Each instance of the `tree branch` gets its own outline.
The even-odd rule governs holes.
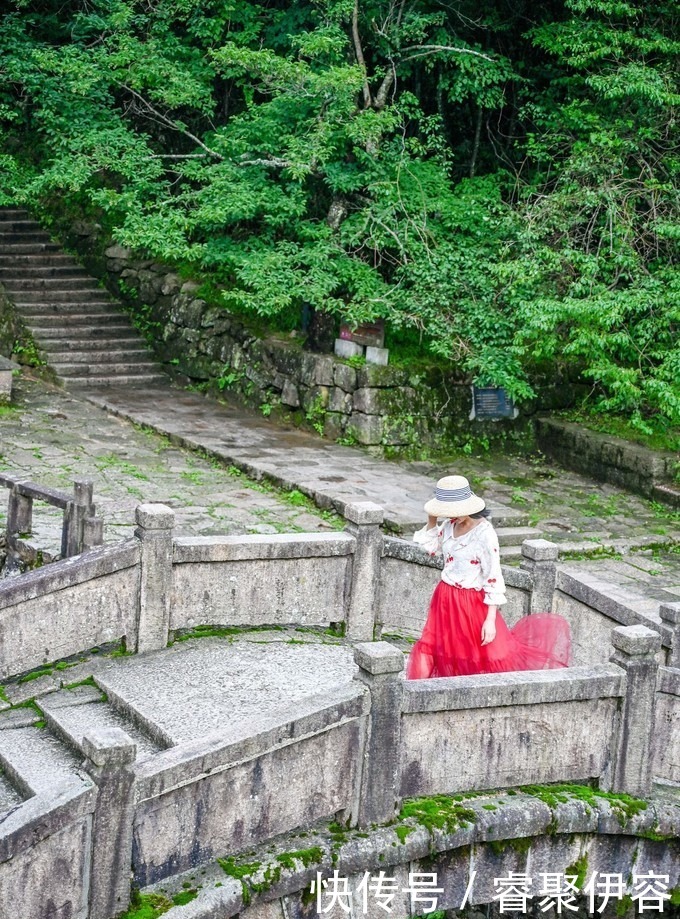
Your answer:
[[[481,52],[470,49],[453,46],[443,45],[419,45],[409,46],[403,49],[406,52],[417,50],[421,52],[401,59],[402,63],[420,57],[443,52],[450,52],[460,54],[466,54],[482,58],[493,63],[493,58]]]
[[[224,157],[220,154],[210,148],[190,131],[176,122],[169,118],[157,109],[145,98],[139,93],[131,87],[123,83],[118,83],[120,87],[131,94],[144,108],[148,114],[150,114],[160,123],[183,134],[203,149],[209,155],[220,161],[224,161]]]
[[[370,89],[368,81],[366,64],[361,43],[358,24],[359,8],[359,0],[355,0],[353,9],[352,20],[352,35],[357,61],[362,71],[364,81],[363,86],[363,95],[365,108],[371,107],[372,103]]]

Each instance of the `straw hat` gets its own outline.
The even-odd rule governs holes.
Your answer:
[[[424,507],[427,514],[434,517],[447,518],[453,518],[467,516],[479,512],[485,508],[485,501],[473,493],[467,479],[462,476],[448,476],[439,480],[436,485],[434,498],[427,502]]]

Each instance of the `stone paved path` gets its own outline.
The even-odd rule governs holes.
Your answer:
[[[268,490],[254,488],[239,472],[172,445],[166,438],[137,429],[134,425],[98,410],[81,398],[58,389],[23,380],[15,387],[17,410],[0,410],[0,468],[24,475],[42,484],[70,491],[74,477],[93,478],[96,504],[105,521],[105,541],[112,542],[133,534],[135,505],[148,501],[166,503],[176,511],[178,532],[189,535],[260,533],[325,530],[342,525],[303,502],[297,506],[282,501]],[[34,504],[35,544],[53,553],[59,550],[62,513],[38,502]],[[0,494],[0,527],[4,525],[6,510],[4,495]]]
[[[87,397],[91,402],[113,413],[163,433],[177,443],[207,451],[224,462],[236,464],[254,478],[267,478],[285,489],[298,489],[311,496],[320,507],[341,509],[343,504],[352,500],[372,500],[386,509],[386,522],[394,528],[409,529],[423,525],[423,503],[431,496],[433,485],[431,475],[373,457],[359,449],[341,446],[292,426],[271,423],[237,405],[221,402],[176,388],[155,386],[144,390],[109,387]],[[525,515],[509,509],[502,514],[506,522],[522,521]]]
[[[437,477],[453,470],[465,472],[505,524],[512,524],[520,534],[527,523],[572,554],[569,564],[603,566],[605,561],[581,562],[578,558],[601,546],[625,556],[631,545],[657,544],[645,556],[653,573],[644,572],[634,563],[625,573],[602,567],[614,585],[635,583],[645,599],[655,599],[654,592],[677,588],[680,557],[663,551],[663,542],[680,539],[680,514],[608,485],[597,483],[538,459],[498,456],[462,456],[445,467],[432,463],[393,463],[372,457],[358,448],[342,447],[295,428],[279,426],[241,408],[171,387],[140,391],[129,388],[101,390],[86,398],[22,380],[18,386],[19,411],[0,414],[0,453],[3,466],[59,488],[69,488],[73,476],[91,476],[95,481],[95,497],[106,520],[107,542],[132,534],[134,506],[141,501],[162,501],[176,509],[178,533],[195,534],[323,530],[340,523],[330,514],[284,503],[280,496],[253,486],[230,465],[296,490],[308,492],[320,506],[329,508],[351,498],[375,500],[385,505],[389,522],[407,532],[422,521],[422,507]],[[37,504],[38,541],[47,539],[58,546],[60,517]],[[179,447],[180,443],[209,452],[214,458],[207,459]],[[154,428],[170,437],[146,433],[125,419]],[[517,551],[512,545],[503,550],[508,561]],[[0,525],[4,514],[4,502],[0,502]]]
[[[256,478],[266,477],[286,488],[297,488],[312,496],[320,507],[340,506],[349,499],[373,500],[385,506],[387,523],[406,532],[423,522],[423,504],[431,495],[434,479],[453,470],[436,463],[396,463],[373,457],[358,448],[343,447],[293,427],[274,424],[238,406],[170,387],[153,388],[142,393],[125,387],[102,390],[88,397],[93,403],[117,415],[148,426],[191,448],[202,448],[226,463],[234,463]],[[478,457],[461,456],[455,461],[456,471],[465,473],[494,509],[495,520],[503,525],[534,525],[550,538],[564,543],[567,550],[619,543],[619,547],[640,539],[663,543],[665,539],[680,539],[680,514],[606,484],[601,484],[539,460],[494,455]]]

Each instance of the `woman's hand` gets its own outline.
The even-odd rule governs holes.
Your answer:
[[[490,644],[496,638],[495,611],[492,619],[489,615],[485,620],[482,627],[482,646]]]

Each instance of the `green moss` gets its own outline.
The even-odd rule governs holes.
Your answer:
[[[64,688],[68,690],[73,690],[83,686],[89,686],[96,687],[96,685],[93,675],[82,680],[71,683],[65,685]]]
[[[592,808],[596,808],[599,801],[607,801],[619,820],[622,826],[635,815],[647,809],[648,805],[646,801],[634,798],[624,793],[605,792],[588,785],[567,784],[523,786],[520,790],[524,793],[541,800],[553,809],[558,805],[573,799],[582,801]]]
[[[320,863],[323,857],[323,850],[318,846],[303,850],[299,850],[282,853],[277,856],[277,861],[281,863],[284,867],[290,870],[296,870],[298,866],[296,863],[300,862],[305,868],[311,865]]]
[[[53,672],[53,667],[42,667],[29,672],[20,677],[18,681],[19,684],[24,684],[38,679],[45,676],[51,676]]]
[[[588,869],[588,858],[587,854],[583,854],[576,862],[566,868],[565,875],[572,876],[576,876],[575,886],[580,890],[582,888],[586,878]]]
[[[482,808],[491,811],[495,811],[498,809],[496,805],[490,804],[489,804],[482,805]]]
[[[6,694],[6,691],[4,686],[0,685],[0,701],[7,703],[5,704],[10,704],[10,701]]]
[[[255,873],[261,867],[261,863],[257,862],[251,863],[237,861],[235,857],[229,857],[222,859],[217,859],[219,865],[226,874],[236,879],[241,879]]]
[[[633,908],[633,901],[631,895],[624,895],[621,899],[617,900],[615,906],[615,913],[617,917],[625,917],[628,912]]]
[[[406,825],[398,825],[394,827],[394,829],[396,834],[402,844],[404,844],[407,838],[411,833],[415,831],[414,827]]]
[[[173,902],[165,896],[161,894],[140,895],[138,892],[133,892],[131,907],[118,919],[155,919],[165,913],[172,908]]]
[[[666,842],[675,838],[675,834],[671,833],[666,834],[658,832],[656,829],[650,829],[648,830],[642,830],[637,832],[637,836],[648,840],[662,842]]]
[[[195,888],[190,888],[176,894],[172,898],[173,905],[179,906],[186,905],[197,897],[199,891]]]
[[[461,805],[450,796],[442,795],[436,795],[431,797],[407,800],[405,801],[399,814],[401,820],[412,818],[432,832],[436,829],[451,832],[475,822],[476,818],[475,812]]]

